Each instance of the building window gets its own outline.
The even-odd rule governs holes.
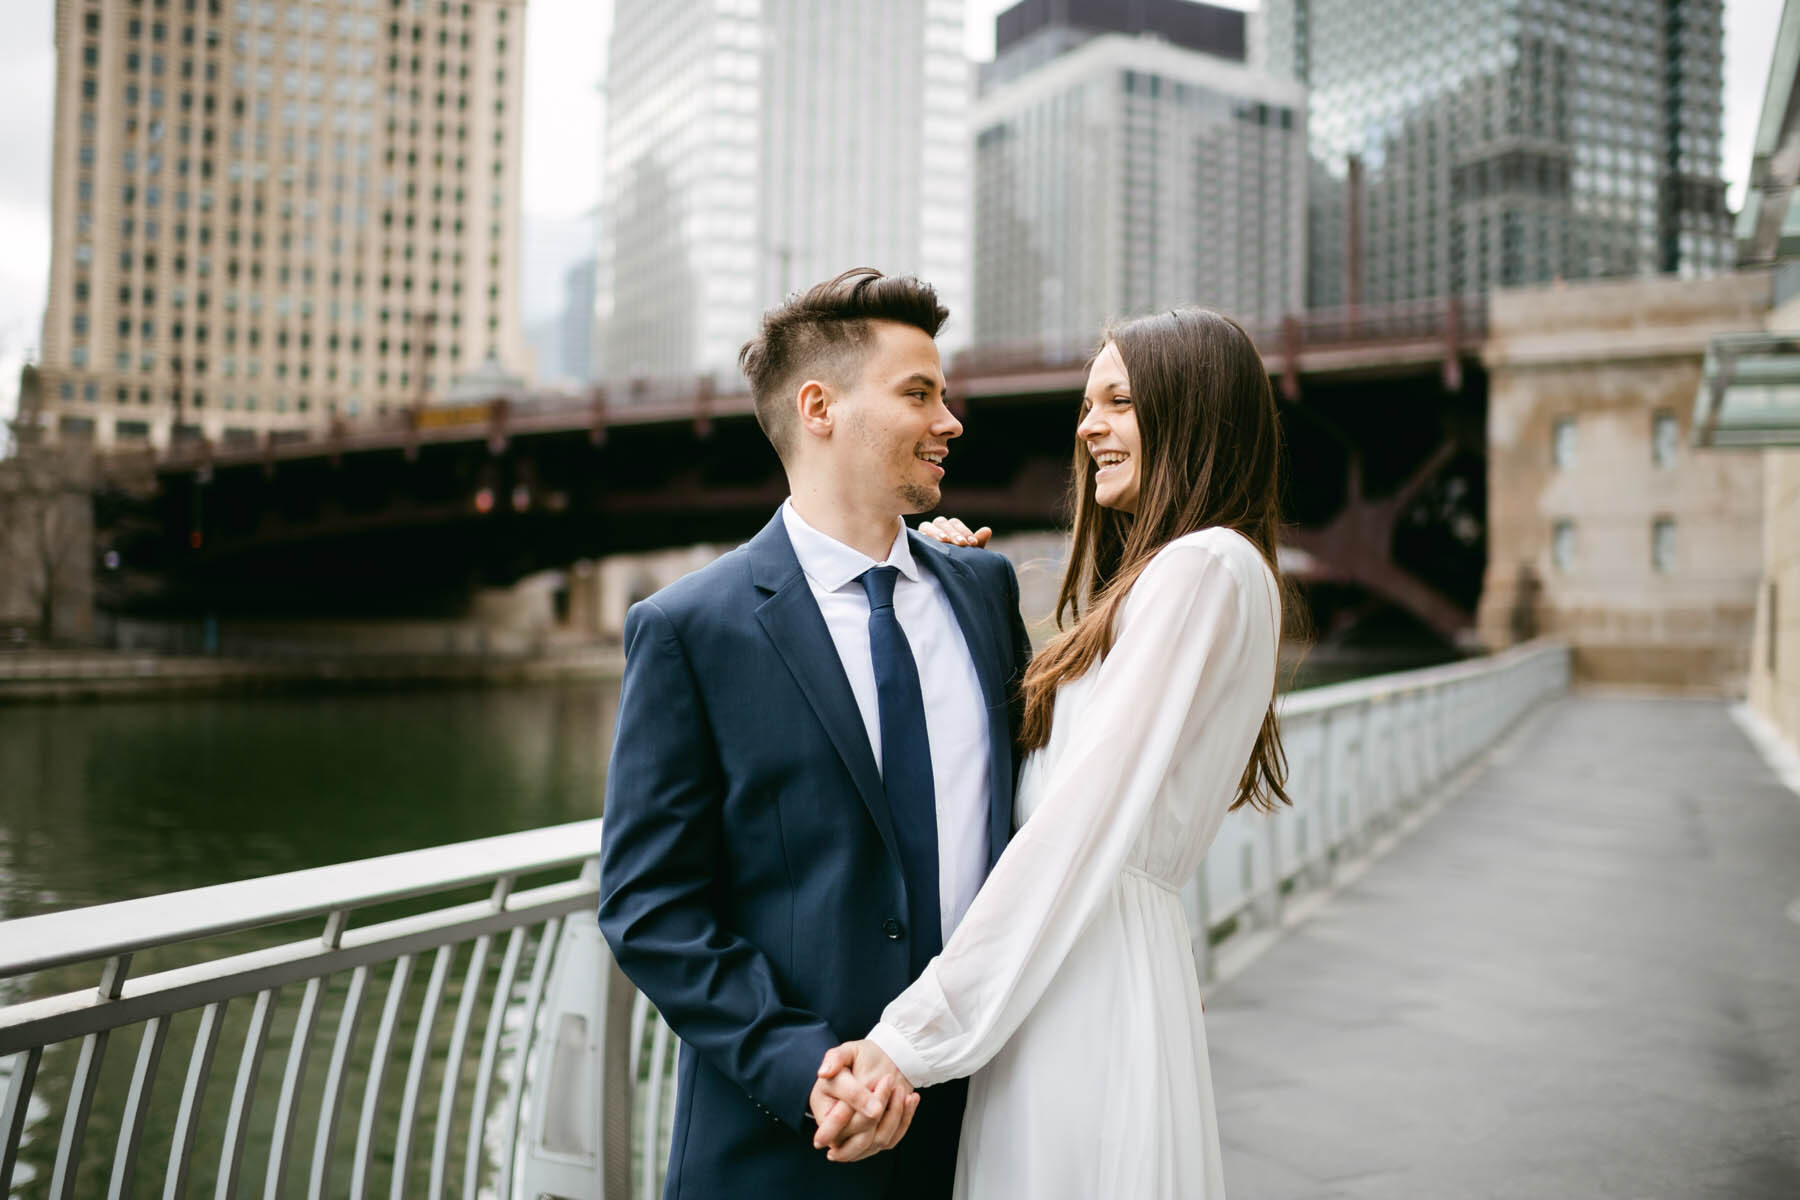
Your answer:
[[[1560,519],[1553,524],[1551,546],[1553,564],[1558,571],[1567,572],[1573,568],[1575,557],[1575,530],[1574,521],[1567,519]]]
[[[1575,463],[1577,450],[1577,427],[1575,417],[1563,417],[1556,420],[1553,425],[1552,436],[1552,451],[1553,465],[1560,470],[1570,469]]]
[[[1652,540],[1651,553],[1653,569],[1660,573],[1666,573],[1674,570],[1677,548],[1677,532],[1675,519],[1666,517],[1656,518],[1652,528]]]
[[[1658,412],[1653,418],[1652,442],[1653,464],[1660,469],[1674,466],[1679,448],[1679,422],[1672,412]]]
[[[128,420],[120,419],[115,422],[115,436],[121,440],[146,440],[149,436],[149,422],[141,420]]]

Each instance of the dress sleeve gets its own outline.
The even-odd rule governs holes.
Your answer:
[[[1171,544],[1144,570],[1122,609],[1116,640],[1101,662],[1081,719],[1051,767],[1043,800],[1010,843],[946,946],[910,987],[888,1005],[871,1036],[917,1088],[972,1074],[998,1053],[1039,998],[1117,881],[1147,821],[1186,727],[1220,706],[1241,683],[1248,654],[1267,647],[1266,638],[1252,637],[1241,575],[1218,549],[1200,540]]]

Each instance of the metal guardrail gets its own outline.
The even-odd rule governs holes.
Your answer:
[[[1486,294],[1364,306],[1313,309],[1278,319],[1250,319],[1240,322],[1266,361],[1286,367],[1288,356],[1360,345],[1372,346],[1439,341],[1469,353],[1487,337],[1488,305]],[[1084,367],[1097,349],[1098,332],[1078,337],[1029,339],[1013,343],[987,343],[967,348],[957,355],[951,367],[952,376],[1039,372]]]
[[[144,1175],[169,1199],[204,1190],[227,1198],[258,1177],[263,1196],[509,1195],[520,1172],[614,1178],[608,1195],[622,1195],[629,1165],[620,1154],[601,1162],[606,1128],[629,1129],[626,1081],[569,1069],[607,1058],[581,1053],[610,1041],[610,1056],[624,1063],[632,993],[604,955],[595,921],[601,821],[595,820],[351,863],[17,920],[0,925],[0,981],[16,996],[25,982],[85,986],[0,1007],[0,1054],[7,1057],[0,1113],[0,1195],[14,1195],[47,1162],[50,1179],[29,1189],[56,1199],[145,1193]],[[106,1060],[110,1040],[136,1030],[139,1048],[127,1075]],[[278,1090],[259,1085],[265,1059],[285,1050]],[[186,1043],[185,1074],[158,1071],[166,1049]],[[429,955],[431,968],[421,997],[411,984]],[[25,1152],[54,1135],[54,1156]],[[643,1127],[665,1126],[667,1114],[652,1108]],[[110,1147],[91,1144],[101,1128],[114,1135]],[[380,1012],[372,1032],[366,1023],[379,993]],[[634,1028],[649,1024],[641,1003]]]
[[[0,990],[45,992],[45,981],[76,988],[0,1006],[0,1055],[7,1055],[0,1113],[0,1196],[24,1190],[34,1161],[48,1161],[52,1198],[145,1194],[144,1175],[167,1200],[205,1189],[226,1198],[260,1174],[263,1196],[364,1197],[384,1186],[389,1195],[655,1197],[661,1186],[673,1110],[676,1039],[610,963],[594,919],[602,822],[594,820],[358,862],[12,921],[0,927]],[[1541,642],[1485,659],[1293,693],[1281,704],[1295,806],[1268,818],[1244,809],[1230,815],[1186,897],[1200,974],[1211,977],[1213,934],[1248,920],[1277,922],[1285,893],[1362,851],[1536,704],[1568,687],[1569,649]],[[110,1039],[135,1029],[139,1048],[128,1070],[106,1060]],[[189,1045],[183,1078],[158,1079],[165,1049]],[[285,1050],[278,1090],[258,1086],[263,1060]],[[422,999],[412,1000],[411,976],[427,954],[432,963]],[[399,1091],[389,1079],[390,1059],[411,1034]],[[374,1032],[361,1020],[378,991],[384,996]],[[237,1057],[235,1073],[214,1069],[222,1045]],[[322,1075],[313,1069],[314,1042],[327,1056]],[[283,990],[298,987],[298,1005],[284,1004]]]
[[[1289,693],[1279,705],[1293,804],[1267,817],[1246,807],[1229,814],[1194,880],[1185,891],[1197,962],[1203,980],[1213,976],[1212,937],[1247,921],[1267,928],[1279,922],[1285,897],[1308,882],[1327,883],[1337,866],[1366,852],[1372,840],[1389,831],[1538,703],[1568,689],[1572,657],[1566,644],[1541,641],[1483,658]]]

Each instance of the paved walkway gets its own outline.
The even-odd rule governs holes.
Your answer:
[[[1576,696],[1535,715],[1470,786],[1321,909],[1208,998],[1208,1027],[1232,1200],[1458,1200],[1462,1198],[1748,1200],[1800,1198],[1800,798],[1775,779],[1719,702]]]

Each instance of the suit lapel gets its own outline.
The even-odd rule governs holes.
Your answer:
[[[779,513],[749,544],[753,583],[767,595],[756,611],[757,619],[785,662],[805,698],[844,763],[890,855],[898,863],[899,854],[887,799],[854,695],[816,601],[795,556]]]
[[[983,703],[988,719],[989,747],[989,868],[996,862],[1011,833],[1013,789],[1013,760],[1007,689],[1011,661],[998,644],[992,620],[984,618],[985,604],[972,570],[933,541],[909,530],[909,540],[914,557],[935,575],[946,594],[972,658],[981,687]]]

